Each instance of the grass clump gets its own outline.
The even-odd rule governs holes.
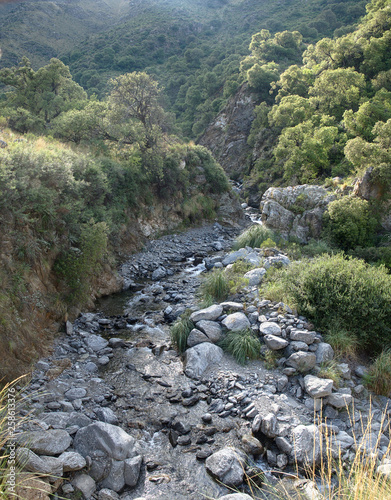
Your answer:
[[[391,393],[391,349],[388,349],[381,352],[371,365],[367,374],[365,377],[365,381],[367,386],[370,390],[376,394],[385,396],[389,397]]]
[[[334,383],[338,388],[341,381],[342,376],[341,371],[338,366],[338,363],[334,360],[329,360],[320,364],[320,369],[317,375],[320,378],[331,379]]]
[[[343,328],[338,320],[336,320],[331,322],[327,328],[326,333],[324,336],[326,342],[330,344],[335,352],[336,356],[339,357],[354,359],[356,358],[359,346],[359,342],[357,336],[353,333],[345,328]]]
[[[262,244],[267,240],[270,240],[275,244],[270,246],[274,246],[276,245],[274,242],[277,238],[273,231],[261,225],[257,224],[248,229],[239,236],[236,241],[233,248],[236,250],[247,246],[254,248],[261,248]]]
[[[190,320],[190,316],[192,312],[189,308],[183,313],[181,317],[176,320],[173,324],[170,329],[170,335],[172,343],[179,352],[182,353],[186,350],[187,342],[188,337],[191,331],[194,327],[194,323]]]
[[[260,355],[260,347],[261,347],[259,339],[249,329],[229,332],[220,343],[221,348],[232,355],[239,364],[244,365],[247,360],[251,360],[258,359]]]
[[[229,278],[223,269],[214,269],[208,274],[202,283],[200,287],[200,294],[203,299],[204,303],[209,304],[215,301],[221,302],[227,298],[229,294],[230,288]]]
[[[329,325],[338,322],[341,329],[353,334],[358,340],[360,349],[366,349],[370,352],[380,352],[386,344],[391,344],[391,277],[384,267],[372,267],[361,260],[351,258],[347,259],[341,253],[333,256],[320,256],[308,261],[294,263],[287,268],[268,274],[265,284],[265,297],[269,289],[286,294],[289,300],[278,299],[289,304],[296,304],[299,313],[305,316],[315,324],[316,328],[327,332]]]

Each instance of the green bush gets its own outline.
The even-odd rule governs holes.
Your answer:
[[[189,319],[192,311],[188,309],[183,313],[181,317],[176,320],[173,324],[170,329],[170,335],[172,343],[181,354],[186,350],[187,345],[187,341],[189,334],[194,327],[193,322]]]
[[[371,264],[379,265],[383,265],[387,268],[390,273],[391,269],[391,247],[369,247],[365,248],[361,247],[357,247],[348,253],[354,257],[362,259]]]
[[[327,210],[324,215],[324,222],[325,224],[324,233],[330,240],[334,244],[343,250],[349,250],[359,246],[365,247],[372,245],[376,235],[376,231],[378,224],[378,220],[373,214],[368,201],[352,196],[347,196],[329,203]]]
[[[261,346],[258,338],[248,329],[245,330],[229,332],[220,343],[221,348],[232,355],[239,364],[245,364],[248,359],[258,359],[260,356],[260,348]]]
[[[263,242],[267,240],[271,240],[275,245],[274,241],[278,240],[277,236],[275,235],[273,231],[269,229],[262,225],[257,224],[252,226],[240,235],[237,239],[234,245],[234,249],[243,248],[247,246],[254,248],[260,248]]]
[[[306,261],[291,264],[288,268],[269,274],[265,284],[266,292],[268,287],[284,291],[288,297],[288,303],[295,304],[301,314],[305,315],[320,329],[326,332],[331,324],[339,323],[341,329],[356,335],[361,349],[366,349],[371,352],[379,352],[384,346],[391,345],[391,277],[384,267],[371,267],[362,260],[350,258],[346,259],[340,254],[332,256],[322,256]]]

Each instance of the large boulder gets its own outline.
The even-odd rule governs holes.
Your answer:
[[[238,486],[243,482],[244,472],[244,465],[242,455],[232,448],[225,448],[218,451],[206,459],[206,469],[212,476],[225,485],[230,486]]]
[[[249,321],[245,314],[240,312],[236,312],[227,316],[222,322],[223,325],[230,331],[238,331],[245,330],[251,326]]]
[[[332,395],[333,381],[334,380],[321,378],[312,375],[308,375],[304,377],[304,382],[305,388],[307,392],[311,397],[316,398],[320,398]]]
[[[293,431],[293,445],[292,454],[298,464],[302,464],[311,465],[318,462],[321,456],[320,437],[319,431],[316,425],[308,425],[310,426],[298,425]]]
[[[72,440],[69,434],[65,430],[59,429],[51,429],[44,431],[36,431],[23,433],[18,439],[19,443],[27,447],[32,451],[40,455],[51,455],[49,456],[59,455],[65,451],[71,444]]]
[[[207,368],[212,364],[217,363],[223,358],[223,352],[221,348],[211,343],[204,342],[188,349],[185,353],[185,374],[189,377],[195,379],[199,379]]]
[[[223,307],[220,305],[213,305],[209,307],[195,312],[191,314],[190,319],[192,322],[196,323],[203,320],[208,320],[213,321],[217,319],[218,317],[222,315],[223,311]]]
[[[300,185],[298,186],[290,186],[286,188],[269,188],[263,195],[260,207],[262,214],[262,220],[265,226],[280,233],[284,238],[294,237],[298,238],[302,243],[307,243],[310,238],[319,238],[321,231],[323,214],[327,208],[328,204],[336,197],[323,187],[312,185]]]
[[[78,430],[74,440],[74,449],[84,457],[91,456],[93,452],[100,451],[112,458],[119,461],[136,456],[137,452],[136,440],[119,427],[103,422],[97,422]]]

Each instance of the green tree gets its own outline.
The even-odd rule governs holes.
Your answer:
[[[146,150],[155,146],[161,133],[164,122],[165,113],[160,103],[161,97],[161,93],[157,82],[144,72],[134,72],[119,76],[118,78],[111,80],[112,90],[109,96],[109,105],[111,109],[111,118],[113,122],[124,126],[122,129],[124,137],[131,143],[138,142],[142,150]]]
[[[360,99],[364,94],[365,88],[365,77],[351,68],[345,69],[339,68],[334,70],[325,70],[318,76],[309,91],[309,95],[312,96],[312,101],[315,107],[323,113],[334,116],[340,121],[343,114],[346,109],[352,109],[356,111],[359,105]]]
[[[382,89],[371,99],[361,104],[357,112],[350,110],[346,110],[343,117],[345,126],[348,132],[353,135],[359,136],[371,142],[374,139],[373,128],[377,122],[386,122],[391,116],[391,92]]]
[[[285,128],[279,137],[278,143],[274,151],[274,155],[276,160],[282,163],[284,170],[284,177],[287,181],[300,182],[308,182],[330,172],[330,162],[329,155],[338,135],[338,129],[334,126],[314,126],[312,121],[308,120],[293,127]]]
[[[271,126],[282,129],[288,127],[293,127],[309,119],[315,111],[309,99],[295,95],[292,95],[283,97],[278,105],[273,106],[268,116],[268,119]]]
[[[85,91],[73,80],[68,67],[57,59],[51,59],[50,63],[35,72],[27,58],[23,58],[19,66],[0,70],[0,82],[12,88],[6,95],[2,107],[15,110],[22,109],[28,112],[38,122],[42,120],[46,126],[63,112],[73,109],[82,107],[87,97]]]
[[[346,196],[330,203],[327,210],[324,215],[325,228],[324,232],[331,240],[335,244],[340,248],[346,251],[354,248],[358,246],[362,247],[374,245],[373,244],[378,224],[378,220],[373,215],[369,202],[360,198],[353,196]]]
[[[276,98],[277,104],[283,97],[291,95],[297,95],[303,97],[308,97],[308,91],[314,80],[314,76],[311,70],[294,65],[292,65],[280,75],[279,81],[272,85],[273,90],[279,88]]]

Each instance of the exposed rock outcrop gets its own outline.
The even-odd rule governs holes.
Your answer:
[[[385,187],[375,177],[373,173],[373,167],[369,167],[365,172],[362,178],[357,181],[354,187],[353,194],[368,201],[373,200],[382,200],[385,191]],[[383,200],[383,208],[380,212],[381,216],[381,226],[386,231],[391,231],[391,202],[388,200]]]
[[[214,156],[228,174],[239,173],[244,171],[251,148],[247,143],[248,138],[254,117],[253,112],[255,107],[258,103],[256,94],[252,93],[249,89],[246,83],[240,89],[230,100],[225,108],[215,119],[207,129],[198,142],[212,151]]]
[[[261,202],[262,222],[269,228],[278,232],[285,238],[292,237],[297,237],[302,243],[307,243],[310,238],[319,238],[322,227],[322,218],[328,204],[336,197],[323,187],[312,185],[300,185],[286,188],[269,188],[264,194]]]

